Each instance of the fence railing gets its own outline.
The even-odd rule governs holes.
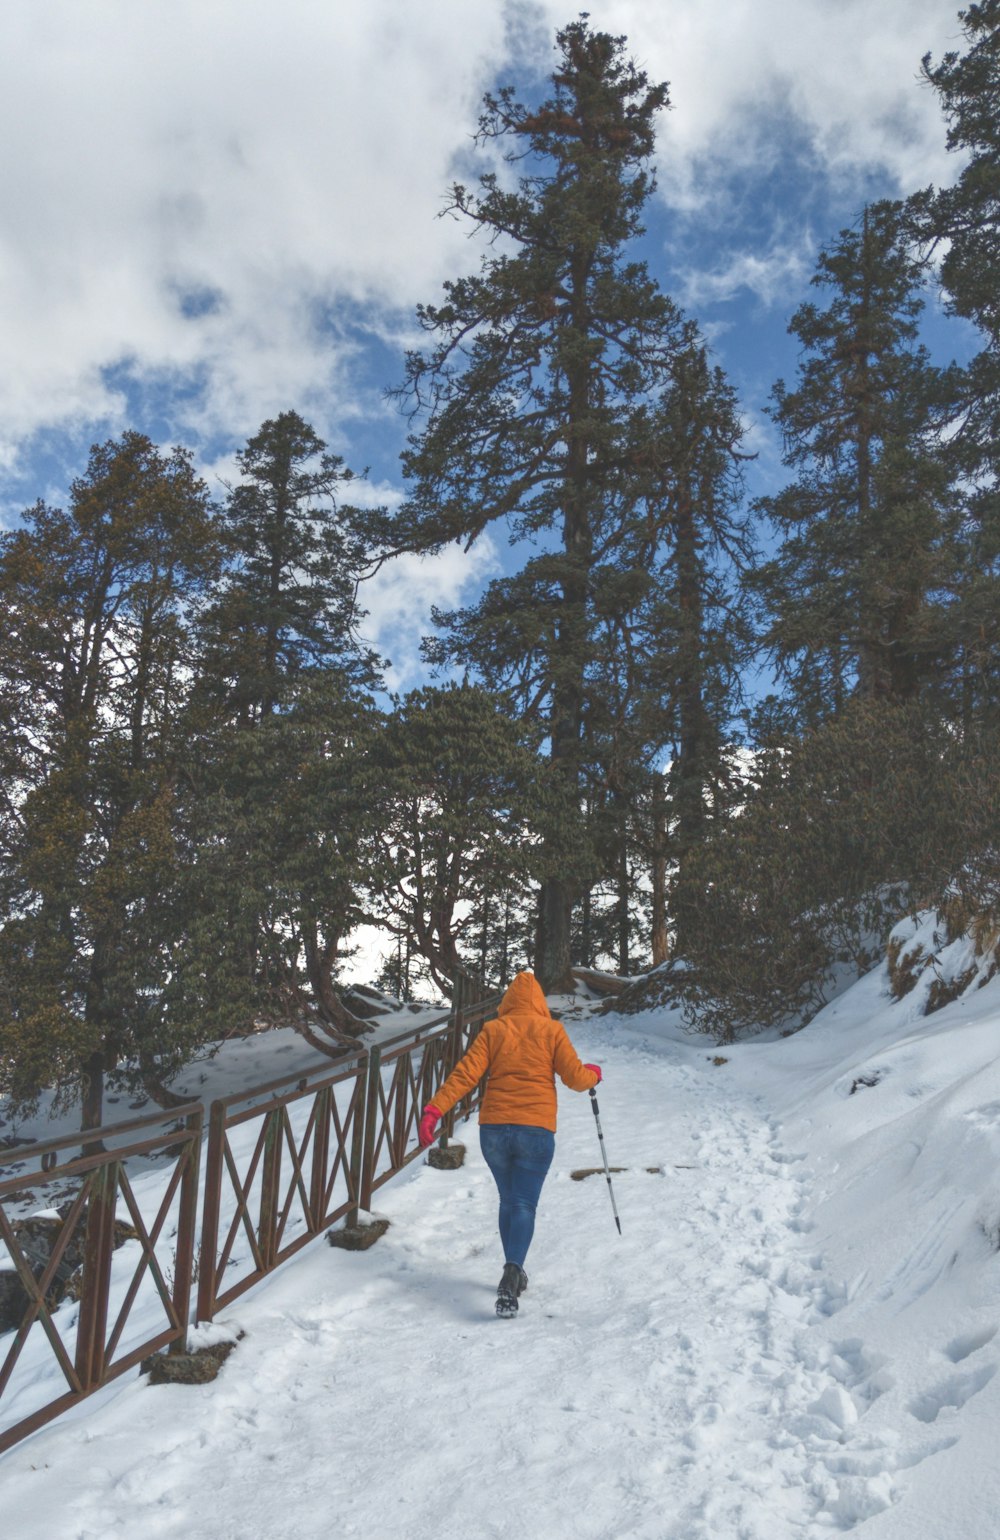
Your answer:
[[[155,1114],[112,1127],[55,1139],[17,1151],[17,1173],[0,1182],[0,1236],[14,1269],[4,1272],[6,1309],[21,1307],[20,1325],[0,1341],[0,1452],[160,1349],[184,1344],[188,1325],[196,1239],[198,1175],[203,1109],[196,1103],[168,1113]],[[141,1201],[126,1163],[167,1153],[173,1164],[165,1188],[158,1183],[154,1203]],[[27,1194],[58,1192],[62,1200],[58,1213],[15,1225],[3,1206],[13,1195],[22,1206]],[[64,1389],[52,1396],[52,1368]],[[86,1154],[98,1142],[115,1146]]]
[[[206,1322],[318,1234],[341,1218],[358,1200],[358,1154],[364,1135],[365,1086],[369,1052],[360,1052],[340,1068],[317,1079],[297,1075],[257,1088],[250,1095],[267,1097],[261,1104],[247,1106],[248,1094],[216,1100],[210,1110],[197,1308],[198,1319]]]
[[[0,1237],[13,1269],[0,1269],[0,1308],[16,1298],[20,1324],[0,1335],[0,1453],[158,1350],[185,1351],[194,1281],[198,1284],[196,1319],[205,1323],[325,1230],[370,1208],[373,1194],[421,1154],[417,1133],[421,1109],[467,1048],[498,1002],[494,996],[397,1036],[210,1104],[203,1195],[198,1204],[203,1112],[200,1103],[16,1150],[10,1158],[12,1174],[0,1182]],[[39,1194],[47,1204],[60,1197],[59,1211],[42,1219],[11,1220],[3,1205]],[[444,1119],[442,1144],[480,1102],[481,1086]],[[139,1181],[134,1162],[165,1157],[173,1161],[167,1175]]]

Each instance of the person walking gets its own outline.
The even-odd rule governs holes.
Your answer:
[[[488,1073],[489,1077],[480,1110],[480,1144],[499,1192],[499,1229],[505,1260],[496,1300],[496,1314],[512,1318],[518,1311],[518,1297],[528,1285],[524,1264],[533,1235],[537,1203],[554,1154],[557,1104],[555,1074],[573,1091],[589,1091],[603,1079],[598,1065],[581,1063],[563,1025],[552,1016],[540,986],[532,972],[524,971],[517,975],[501,999],[497,1017],[489,1020],[422,1113],[418,1141],[424,1148],[433,1141],[439,1120]]]

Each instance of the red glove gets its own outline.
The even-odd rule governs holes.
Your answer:
[[[583,1067],[597,1074],[597,1083],[601,1082],[603,1078],[601,1069],[598,1065],[590,1063],[586,1063]]]
[[[428,1104],[424,1109],[420,1122],[418,1135],[420,1147],[427,1147],[434,1141],[436,1125],[441,1121],[442,1114],[438,1108],[432,1104]]]

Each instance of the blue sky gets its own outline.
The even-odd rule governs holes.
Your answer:
[[[370,467],[372,500],[399,499],[398,456],[406,427],[382,391],[401,378],[403,349],[415,341],[414,306],[437,298],[443,280],[476,266],[477,254],[460,225],[438,217],[449,182],[477,174],[471,139],[483,90],[508,80],[534,92],[551,67],[554,31],[577,13],[547,0],[87,0],[8,0],[0,20],[0,122],[8,152],[0,171],[0,519],[9,524],[39,495],[60,502],[92,443],[131,427],[190,447],[214,488],[231,473],[233,453],[268,415],[296,408],[354,468]],[[741,397],[757,459],[750,476],[757,491],[780,479],[779,448],[761,410],[777,374],[793,375],[796,353],[786,323],[806,293],[817,252],[873,198],[953,178],[936,96],[918,80],[921,55],[961,45],[956,6],[939,0],[592,0],[591,25],[628,36],[631,53],[672,91],[657,147],[658,188],[642,253],[665,289],[701,321]],[[507,556],[490,540],[424,563],[409,558],[384,569],[366,593],[372,638],[393,660],[390,682],[404,688],[421,681],[416,649],[432,604],[466,603]],[[969,338],[931,311],[928,336],[938,354],[967,349]]]

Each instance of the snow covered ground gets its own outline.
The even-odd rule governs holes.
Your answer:
[[[467,1165],[455,1174],[414,1165],[377,1195],[392,1228],[371,1251],[352,1255],[318,1243],[237,1304],[224,1325],[246,1334],[212,1386],[152,1388],[135,1376],[0,1458],[1,1531],[8,1540],[253,1540],[286,1536],[424,1540],[789,1540],[855,1530],[872,1540],[993,1540],[1000,1530],[1000,978],[927,1019],[919,1014],[924,983],[899,1004],[889,1001],[884,970],[875,970],[794,1038],[722,1049],[682,1035],[670,1015],[566,1017],[580,1054],[604,1065],[601,1112],[624,1233],[616,1234],[603,1175],[576,1182],[570,1172],[600,1163],[588,1098],[561,1091],[556,1160],[542,1199],[518,1320],[496,1321],[492,1308],[500,1267],[493,1186],[469,1127]]]

